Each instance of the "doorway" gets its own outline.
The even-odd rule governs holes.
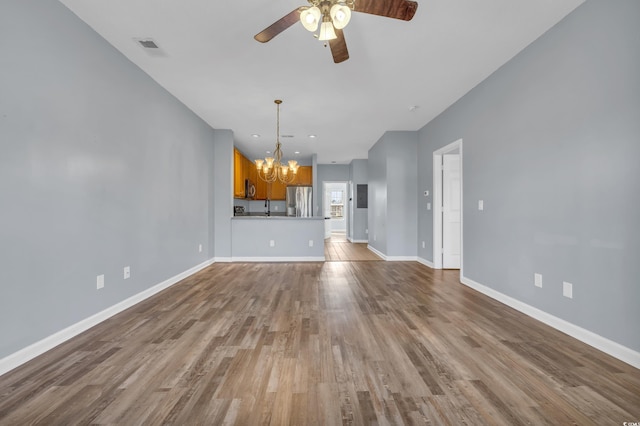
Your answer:
[[[462,139],[461,139],[433,152],[434,211],[433,216],[433,236],[434,269],[460,269],[462,277],[463,257],[463,193],[462,166],[463,162]]]
[[[347,182],[323,182],[323,213],[324,217],[330,217],[331,235],[342,238],[346,238],[349,209],[347,187]]]

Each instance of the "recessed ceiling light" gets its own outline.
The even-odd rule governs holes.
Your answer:
[[[420,106],[418,105],[411,105],[413,106],[409,106],[408,108],[410,112],[413,112],[420,108]]]
[[[296,151],[293,153],[297,154],[300,154],[300,151]]]
[[[266,151],[266,154],[271,154],[271,151]]]
[[[316,135],[315,134],[311,134],[307,136],[310,138],[316,138]]]
[[[258,138],[261,136],[258,134],[252,134],[251,136],[254,138]]]

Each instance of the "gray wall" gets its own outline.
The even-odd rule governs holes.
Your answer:
[[[368,184],[368,178],[367,173],[368,161],[365,159],[355,159],[350,164],[350,175],[349,179],[353,185],[353,194],[351,195],[353,199],[350,219],[353,223],[353,228],[351,237],[353,241],[368,241],[368,236],[367,232],[368,226],[368,208],[357,208],[356,199],[357,184]]]
[[[212,188],[213,130],[56,1],[12,1],[0,2],[0,220],[0,359],[213,257],[211,224]],[[96,291],[96,275],[105,274],[105,288]],[[123,281],[123,266],[131,266],[131,279]]]
[[[250,217],[242,217],[231,220],[232,232],[232,257],[236,260],[257,260],[262,259],[270,261],[311,258],[310,260],[324,259],[324,233],[325,221],[321,218],[299,218],[277,217],[262,218]],[[274,247],[270,246],[270,240],[274,240]],[[313,241],[313,246],[309,247],[309,241]]]
[[[385,255],[387,251],[387,241],[386,237],[387,229],[387,160],[387,146],[384,142],[384,135],[368,152],[368,176],[369,180],[368,187],[368,213],[369,245]]]
[[[369,187],[369,205],[368,212],[369,244],[385,255],[392,257],[409,258],[417,256],[417,171],[417,145],[418,137],[417,132],[401,131],[388,131],[369,151],[368,167]]]
[[[635,350],[640,350],[640,311],[637,306],[640,299],[640,220],[639,160],[640,110],[640,3],[636,0],[588,1],[420,131],[420,158],[419,191],[432,187],[432,151],[463,137],[464,271],[466,277]],[[422,196],[419,208],[419,239],[432,240],[431,216],[424,207],[427,201]],[[562,281],[573,283],[574,299],[562,297]],[[534,271],[543,275],[543,288],[536,288],[533,284]],[[420,254],[432,260],[432,251],[428,248]],[[477,202],[484,199],[484,211],[477,211]]]
[[[317,182],[317,191],[318,196],[315,199],[315,203],[317,207],[317,215],[323,215],[323,182],[347,182],[349,179],[349,165],[327,164],[318,164],[316,169],[317,171]]]
[[[214,176],[212,192],[215,198],[214,215],[214,230],[215,234],[214,249],[214,258],[218,261],[229,261],[231,257],[231,217],[233,217],[233,208],[234,204],[233,193],[233,151],[234,147],[233,132],[229,130],[215,130],[214,159]]]

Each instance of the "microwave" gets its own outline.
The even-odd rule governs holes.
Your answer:
[[[247,179],[245,179],[245,198],[252,199],[254,198],[256,193],[256,189],[254,184],[251,180]]]

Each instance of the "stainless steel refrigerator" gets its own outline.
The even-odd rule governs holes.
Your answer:
[[[286,191],[286,206],[287,216],[304,217],[309,217],[313,216],[313,206],[312,201],[313,195],[312,186],[287,186]]]

